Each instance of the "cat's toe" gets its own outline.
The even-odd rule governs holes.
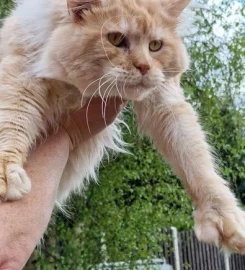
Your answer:
[[[220,213],[222,212],[212,210],[208,211],[200,212],[202,211],[196,211],[195,216],[195,230],[197,237],[199,240],[210,244],[221,245],[225,251],[238,253],[245,254],[245,215],[243,211],[239,207],[235,207],[235,208],[227,212]]]
[[[22,196],[30,192],[31,190],[31,182],[28,176],[25,171],[20,165],[14,164],[9,164],[6,169],[7,189],[6,194],[4,198],[5,200],[9,200],[11,201],[20,199]]]
[[[228,217],[224,217],[223,222],[223,231],[221,231],[221,242],[224,248],[229,251],[234,252],[245,254],[245,222],[244,213],[242,210],[238,209],[236,213],[234,213],[234,215],[232,219]]]

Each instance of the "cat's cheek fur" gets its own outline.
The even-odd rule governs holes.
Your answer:
[[[34,76],[52,79],[63,81],[71,84],[76,86],[76,87],[80,85],[79,77],[82,75],[82,69],[86,70],[90,67],[83,67],[84,61],[77,62],[76,60],[83,54],[83,47],[81,46],[75,50],[73,46],[69,46],[74,43],[78,44],[77,37],[82,35],[81,29],[75,26],[75,29],[70,26],[72,25],[66,25],[61,27],[54,31],[49,39],[43,48],[39,51],[36,59],[33,63],[30,68],[31,71]],[[65,39],[68,35],[70,38],[70,43]],[[78,41],[82,43],[82,39]],[[69,55],[67,58],[67,53]],[[79,75],[79,70],[81,71]]]

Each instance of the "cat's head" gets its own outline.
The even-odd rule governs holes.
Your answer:
[[[47,44],[42,57],[42,65],[48,68],[49,77],[68,82],[74,85],[87,96],[97,95],[106,96],[119,96],[131,100],[139,100],[155,89],[159,88],[169,78],[180,74],[186,70],[189,62],[186,50],[176,31],[181,13],[188,4],[191,0],[75,0],[67,0],[69,18],[57,27]]]

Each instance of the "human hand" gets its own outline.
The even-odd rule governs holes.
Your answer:
[[[85,141],[91,138],[99,133],[108,126],[113,123],[113,122],[121,111],[125,107],[127,102],[121,99],[117,98],[111,98],[107,100],[106,105],[101,98],[93,98],[91,101],[78,111],[73,112],[63,121],[62,126],[67,132],[70,138],[70,150],[73,150],[80,142]]]
[[[61,176],[65,167],[69,156],[69,152],[79,143],[83,140],[87,140],[100,132],[114,121],[118,114],[127,103],[118,99],[112,99],[108,100],[104,117],[102,111],[102,99],[96,98],[87,105],[78,111],[72,113],[70,116],[71,121],[63,121],[63,127],[57,133],[52,135],[41,145],[30,153],[25,169],[32,180],[32,191],[21,200],[10,202],[0,203],[0,225],[1,229],[0,234],[0,270],[17,270],[22,269],[45,230],[48,224],[52,213]]]

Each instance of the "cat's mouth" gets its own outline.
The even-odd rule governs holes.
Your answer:
[[[131,88],[140,89],[145,89],[149,88],[149,85],[145,82],[142,80],[135,82],[129,82],[126,80],[124,80],[118,83],[123,86],[125,88],[133,89]]]
[[[127,84],[129,85],[127,86],[131,86],[132,87],[145,89],[149,88],[149,83],[147,83],[147,81],[142,78],[142,79],[139,80],[139,81]]]
[[[147,90],[148,90],[154,87],[150,81],[146,80],[143,80],[143,78],[140,82],[132,86],[135,87],[136,89]]]
[[[145,75],[147,76],[139,76],[132,78],[125,78],[121,77],[117,78],[117,82],[125,88],[133,89],[137,89],[137,90],[141,89],[142,91],[154,87],[152,80],[150,80],[149,76]]]
[[[137,88],[147,89],[148,88],[145,84],[144,82],[141,82],[136,85],[134,86]]]

